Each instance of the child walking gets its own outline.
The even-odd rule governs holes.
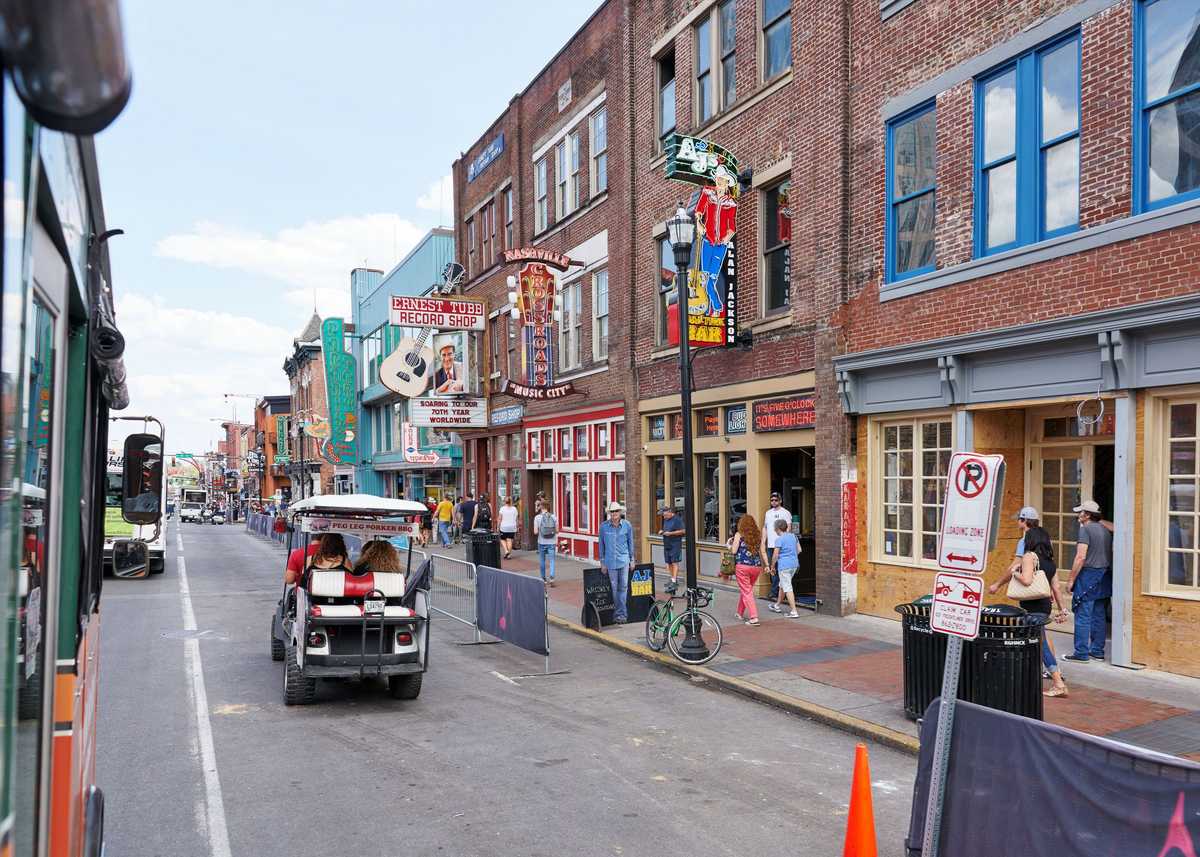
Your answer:
[[[779,583],[779,591],[775,602],[767,606],[772,612],[781,613],[782,600],[785,594],[791,610],[787,618],[799,618],[794,596],[793,575],[798,569],[798,559],[799,547],[797,537],[790,531],[790,522],[781,518],[774,521],[774,527],[777,534],[776,549],[772,558],[772,571],[777,575]]]

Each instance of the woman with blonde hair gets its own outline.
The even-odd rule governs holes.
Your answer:
[[[745,513],[738,520],[734,534],[726,545],[734,556],[736,578],[740,593],[736,611],[738,619],[744,619],[748,625],[755,626],[760,625],[753,592],[754,585],[767,562],[761,546],[761,532],[753,516]]]
[[[363,546],[357,562],[354,567],[353,573],[359,575],[369,572],[384,573],[404,571],[399,552],[388,540],[377,539],[369,542]]]

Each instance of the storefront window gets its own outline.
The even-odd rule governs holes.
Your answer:
[[[593,482],[596,498],[596,505],[598,512],[598,517],[602,519],[605,516],[608,503],[608,475],[603,473],[597,473],[593,475]]]
[[[684,475],[683,460],[681,456],[676,456],[671,459],[671,502],[677,514],[683,514],[685,492],[684,491]]]
[[[652,529],[656,533],[662,528],[662,510],[666,503],[665,468],[665,457],[651,458],[651,482],[654,501],[654,524]]]
[[[521,443],[521,433],[510,434],[509,443],[509,450],[510,460],[521,460],[522,456]]]
[[[1169,410],[1167,552],[1167,583],[1169,587],[1181,587],[1194,591],[1200,588],[1200,505],[1197,501],[1200,494],[1200,401],[1171,403]]]
[[[599,424],[596,428],[596,452],[595,457],[599,459],[609,458],[608,428],[608,424]]]
[[[648,433],[650,441],[661,441],[666,439],[666,433],[665,416],[659,416],[648,418],[649,429]]]
[[[588,459],[588,427],[577,427],[574,434],[576,459]]]
[[[572,433],[571,429],[559,429],[560,457],[563,460],[569,460],[573,457],[572,452]]]
[[[541,447],[539,439],[539,434],[536,432],[530,432],[528,438],[528,452],[530,461],[541,461]]]
[[[625,440],[625,426],[623,422],[613,423],[612,431],[613,433],[613,452],[614,456],[624,456],[626,451]]]
[[[670,435],[671,439],[681,439],[683,436],[683,422],[681,414],[679,412],[668,415],[668,421],[670,429]]]
[[[698,436],[719,436],[721,428],[719,410],[716,408],[711,408],[698,411],[696,428]]]
[[[935,560],[951,450],[951,423],[947,420],[931,420],[885,425],[882,431],[882,551],[884,555],[912,559]]]
[[[573,529],[573,503],[572,478],[570,474],[559,475],[559,516],[560,526],[565,529]]]
[[[511,469],[509,476],[509,498],[514,504],[518,504],[522,493],[521,484],[521,470],[517,469]]]
[[[495,448],[495,456],[494,460],[500,461],[504,461],[508,459],[507,446],[507,436],[500,435],[494,438]]]
[[[507,472],[504,468],[496,471],[496,496],[497,500],[501,500],[507,496],[508,485],[507,478]]]
[[[576,474],[576,479],[578,510],[578,529],[582,531],[590,531],[591,525],[589,498],[588,474]]]
[[[553,435],[551,431],[547,430],[541,433],[541,444],[542,460],[547,461],[555,461],[556,457],[553,442]]]
[[[728,514],[727,525],[730,531],[725,535],[731,535],[737,521],[747,510],[747,465],[745,453],[731,453],[727,455],[728,469]]]
[[[720,541],[719,531],[720,505],[720,455],[705,455],[700,457],[700,484],[702,493],[700,506],[702,514],[703,526],[699,529],[705,541]]]
[[[614,473],[612,476],[612,499],[624,506],[625,504],[625,497],[624,474]]]

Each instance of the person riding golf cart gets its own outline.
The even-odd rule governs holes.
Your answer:
[[[417,699],[428,663],[430,570],[427,560],[414,569],[412,544],[426,507],[416,502],[358,494],[313,496],[296,502],[287,511],[292,520],[287,555],[296,547],[307,556],[307,543],[323,534],[336,533],[362,540],[365,546],[375,539],[406,538],[408,554],[405,562],[361,562],[352,570],[346,567],[322,568],[308,562],[294,586],[287,582],[272,619],[271,658],[285,662],[283,692],[285,705],[309,704],[315,700],[318,679],[385,678],[393,698]],[[386,555],[387,551],[364,551],[365,557]]]

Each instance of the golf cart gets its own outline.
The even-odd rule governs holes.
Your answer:
[[[430,566],[427,561],[413,569],[413,544],[425,506],[417,502],[359,494],[314,496],[295,502],[287,509],[291,524],[287,555],[299,547],[307,559],[309,542],[326,533],[339,533],[362,541],[407,537],[407,559],[405,573],[364,571],[361,575],[339,569],[310,569],[294,587],[286,585],[272,620],[271,653],[273,659],[285,662],[283,692],[285,705],[313,703],[318,679],[385,678],[393,698],[414,699],[419,696],[428,658]]]

